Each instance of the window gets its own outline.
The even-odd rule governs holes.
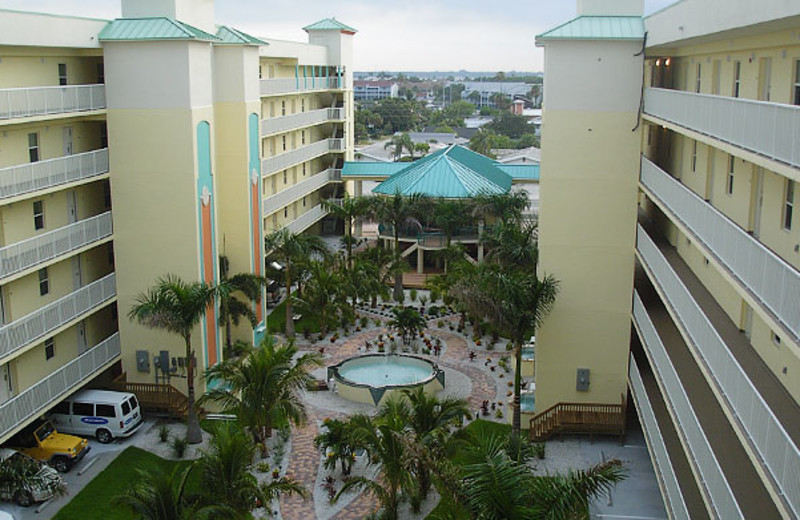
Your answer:
[[[302,172],[303,176],[306,176],[306,165],[307,164],[303,163],[302,168]]]
[[[128,401],[123,401],[121,405],[123,416],[124,416],[129,414],[131,409],[129,404]]]
[[[103,185],[103,199],[104,209],[111,209],[111,197],[110,184],[107,180]]]
[[[43,268],[38,271],[39,284],[40,296],[48,295],[49,291],[49,283],[48,268]]]
[[[306,207],[306,197],[304,196],[302,200],[303,207]]]
[[[263,68],[260,64],[259,66],[259,79],[262,79],[263,75]]]
[[[283,183],[286,184],[287,184],[287,172],[285,169],[283,172]]]
[[[67,85],[68,83],[67,72],[67,66],[66,64],[60,63],[58,66],[59,85]]]
[[[288,218],[288,207],[285,207],[284,210],[284,218]]]
[[[783,228],[787,230],[791,230],[792,226],[793,211],[795,187],[794,181],[787,179],[786,181],[785,196],[783,212]]]
[[[284,116],[286,115],[286,103],[285,101],[281,101],[281,115]]]
[[[696,172],[697,160],[697,141],[693,141],[693,145],[691,161],[691,168],[692,172]]]
[[[726,182],[726,192],[729,196],[733,194],[734,184],[735,158],[733,156],[729,156],[728,166],[728,170]]]
[[[69,415],[70,411],[70,401],[62,401],[53,408],[52,412],[56,414],[60,414]]]
[[[781,344],[781,337],[774,332],[771,332],[771,338],[773,342],[776,346],[780,346]]]
[[[732,96],[736,98],[740,97],[741,73],[741,61],[734,61],[734,75]]]
[[[96,68],[97,74],[97,83],[101,84],[105,84],[104,67],[104,63],[98,63]]]
[[[96,404],[96,410],[95,415],[99,417],[105,417],[112,418],[116,417],[115,409],[113,405],[103,404]]]
[[[94,405],[91,403],[84,403],[74,402],[73,405],[73,415],[84,416],[94,416]]]
[[[301,98],[301,112],[305,112],[305,98]]]
[[[795,61],[795,71],[793,99],[793,105],[800,105],[800,58]]]
[[[29,156],[30,162],[37,162],[40,160],[39,145],[39,138],[38,133],[28,133]]]
[[[698,63],[696,69],[696,79],[695,92],[700,94],[701,90],[701,65],[702,64]]]
[[[33,201],[33,208],[34,226],[35,230],[42,230],[45,226],[44,220],[43,201]]]
[[[302,131],[301,132],[301,144],[304,145],[306,144],[306,134],[304,130]]]
[[[286,151],[287,147],[287,140],[285,135],[283,136],[282,137],[282,150],[285,151]]]
[[[48,338],[44,343],[46,360],[51,360],[54,356],[54,341],[52,338]]]

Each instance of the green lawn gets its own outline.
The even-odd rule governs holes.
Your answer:
[[[54,520],[84,520],[88,518],[101,518],[105,520],[132,520],[136,518],[132,512],[113,503],[113,499],[134,483],[138,477],[136,469],[145,469],[152,472],[171,473],[175,468],[191,464],[187,461],[169,461],[135,447],[128,447],[105,469],[56,514]],[[191,495],[199,491],[199,482],[197,474],[193,472],[187,484],[187,493]]]
[[[284,334],[285,328],[286,300],[274,308],[268,318],[268,333],[274,333],[279,332]],[[302,318],[295,322],[295,330],[298,335],[302,335],[307,328],[310,333],[318,333],[321,328],[316,315],[310,315],[303,314]],[[295,307],[294,313],[299,313]]]

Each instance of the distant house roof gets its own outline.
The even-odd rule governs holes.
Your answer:
[[[389,88],[396,84],[396,81],[386,80],[375,81],[363,80],[355,80],[353,83],[354,87],[365,86],[372,86],[384,88]]]
[[[243,32],[237,29],[228,26],[220,25],[217,28],[216,37],[220,39],[222,43],[229,44],[252,45],[267,45],[267,43],[260,39]]]
[[[306,31],[313,30],[338,30],[350,34],[355,34],[357,30],[340,22],[334,18],[327,18],[302,28]]]
[[[451,82],[464,85],[465,89],[461,99],[465,99],[471,91],[475,91],[489,94],[494,93],[501,93],[509,96],[522,95],[526,95],[531,91],[532,84],[520,82],[493,82],[489,81],[485,82],[466,81],[464,82]]]
[[[461,144],[469,141],[455,134],[449,133],[430,132],[426,131],[424,132],[410,132],[409,136],[415,143],[419,143],[435,141],[439,143],[448,144]]]
[[[342,176],[363,177],[388,177],[407,167],[410,163],[401,162],[359,161],[345,161],[342,171]]]
[[[538,182],[540,173],[540,164],[499,164],[498,168],[511,176],[514,181],[525,181],[525,180]]]
[[[469,140],[478,132],[479,128],[455,127],[451,127],[455,135],[459,137],[464,139]],[[435,130],[439,127],[432,126],[428,126],[423,128],[423,133],[439,133]]]
[[[145,18],[120,18],[112,21],[102,29],[98,36],[99,41],[144,41],[167,40],[193,40],[219,42],[219,38],[192,26],[174,19],[166,17],[149,17]]]
[[[643,19],[638,16],[580,16],[535,37],[537,41],[568,39],[604,40],[639,40],[644,38],[645,31]]]
[[[512,179],[510,175],[499,168],[496,162],[482,155],[458,145],[454,145],[408,164],[373,189],[374,194],[393,195],[398,192],[403,195],[423,194],[433,197],[441,197],[455,199],[472,197],[479,194],[499,194],[506,193],[510,190]]]

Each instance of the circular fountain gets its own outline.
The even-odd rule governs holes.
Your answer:
[[[378,354],[368,354],[350,358],[328,368],[328,380],[333,380],[337,391],[340,396],[355,402],[379,405],[392,394],[402,390],[422,386],[426,392],[435,392],[444,389],[444,372],[434,363],[424,358],[410,355]]]

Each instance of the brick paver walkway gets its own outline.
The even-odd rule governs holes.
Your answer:
[[[463,336],[432,327],[429,327],[429,333],[440,338],[446,343],[446,350],[441,357],[426,356],[435,361],[441,366],[461,372],[470,378],[472,383],[472,391],[467,399],[472,410],[477,410],[483,400],[496,401],[506,396],[497,396],[497,384],[483,365],[488,356],[495,361],[507,353],[501,351],[493,352],[483,352],[473,361],[468,361],[469,346]],[[310,491],[314,490],[320,465],[320,455],[312,442],[319,431],[318,424],[323,418],[333,416],[329,411],[318,410],[308,405],[308,421],[306,427],[293,429],[290,461],[286,476],[297,480]],[[301,349],[317,350],[321,347],[330,355],[325,364],[334,364],[357,354],[366,341],[375,339],[384,329],[372,329],[365,332],[358,333],[346,340],[332,344],[326,341],[310,346],[299,345]],[[284,520],[312,520],[317,519],[313,499],[304,501],[295,497],[282,496],[280,500],[281,515]],[[377,505],[371,494],[362,493],[331,518],[334,520],[360,520],[376,509]],[[430,320],[432,325],[439,320]]]

